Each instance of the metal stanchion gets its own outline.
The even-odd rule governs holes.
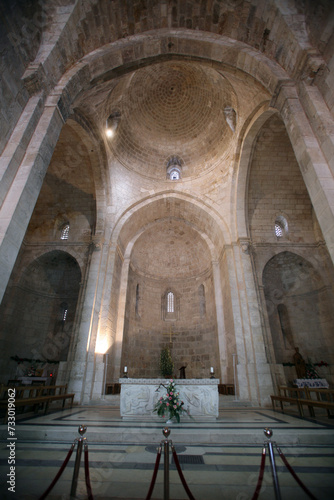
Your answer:
[[[164,500],[169,500],[169,440],[168,438],[170,434],[170,431],[168,427],[163,428],[163,434],[165,438],[164,442],[163,440],[164,446]]]
[[[269,455],[271,466],[273,481],[274,488],[275,492],[275,496],[276,500],[281,500],[281,496],[280,491],[276,467],[274,454],[272,442],[270,440],[273,434],[273,432],[270,428],[266,428],[265,427],[264,432],[265,435],[268,439],[267,443],[269,451]]]
[[[81,436],[77,439],[78,443],[75,463],[72,481],[70,496],[71,499],[76,497],[76,492],[80,467],[81,457],[84,441],[87,439],[83,437],[87,429],[85,426],[80,425],[78,431],[80,435]]]

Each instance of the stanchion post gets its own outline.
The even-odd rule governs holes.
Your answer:
[[[165,438],[164,443],[164,500],[169,500],[169,442],[168,438],[170,434],[170,430],[166,426],[163,430],[163,434]]]
[[[276,467],[274,454],[272,442],[270,440],[273,434],[272,430],[268,428],[265,428],[264,431],[265,434],[268,439],[267,443],[269,451],[269,455],[271,466],[275,496],[276,500],[281,500],[281,496],[280,491],[278,479]]]
[[[77,439],[78,443],[78,444],[74,469],[72,481],[70,496],[71,499],[75,499],[79,473],[83,444],[86,438],[82,437],[86,431],[86,427],[80,425],[78,431],[80,435],[81,436]]]

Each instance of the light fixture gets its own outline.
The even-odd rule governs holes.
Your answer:
[[[107,119],[106,122],[106,134],[108,138],[110,138],[114,137],[114,136],[119,124],[121,116],[121,112],[118,110],[114,110]]]

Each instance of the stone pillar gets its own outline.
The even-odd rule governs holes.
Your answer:
[[[0,212],[0,302],[2,299],[5,291],[28,225],[41,188],[42,184],[62,127],[64,122],[63,117],[56,104],[50,102],[46,104],[44,109],[13,180],[8,186]],[[30,112],[32,125],[40,111],[34,108],[41,106],[38,99],[34,105],[30,102],[31,107]],[[8,170],[1,175],[2,189],[6,184],[9,178]],[[13,156],[10,160],[6,159],[7,169],[11,167],[16,151],[13,151]],[[20,121],[13,133],[14,136],[19,134]],[[8,147],[4,151],[8,153]],[[6,167],[2,163],[1,167]]]
[[[232,306],[235,332],[237,361],[237,383],[241,400],[250,400],[258,404],[265,405],[270,405],[270,396],[273,392],[273,387],[270,366],[267,359],[263,329],[263,323],[261,315],[261,304],[256,290],[255,281],[250,252],[249,241],[241,241],[226,250],[227,254]]]
[[[128,277],[130,261],[130,257],[126,257],[123,262],[121,274],[120,288],[118,306],[117,321],[115,342],[115,346],[113,354],[112,380],[117,382],[120,376],[121,362],[122,349],[123,345],[124,323],[125,312],[128,281]]]
[[[314,133],[297,94],[295,87],[287,85],[283,85],[273,105],[280,111],[283,119],[298,163],[318,220],[330,254],[334,263],[334,178],[329,166],[319,146],[319,143]]]
[[[95,377],[95,349],[100,310],[102,293],[104,278],[103,265],[105,261],[105,252],[103,246],[92,244],[92,251],[87,282],[83,302],[80,323],[77,330],[73,355],[73,359],[68,361],[71,367],[68,384],[68,390],[75,393],[75,397],[74,401],[81,403],[90,401],[93,389]]]
[[[219,347],[220,373],[221,371],[221,384],[227,379],[227,359],[226,338],[225,325],[224,321],[223,300],[219,262],[217,261],[212,262],[213,274],[213,278],[215,294],[215,299],[217,322],[218,343]]]

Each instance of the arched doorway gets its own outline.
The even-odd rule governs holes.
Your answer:
[[[292,365],[295,347],[298,347],[306,362],[308,358],[312,363],[318,363],[333,352],[333,342],[331,334],[331,326],[333,322],[333,315],[327,288],[318,272],[310,262],[295,253],[284,251],[269,260],[264,269],[263,274],[264,293],[266,301],[267,311],[275,357],[278,364],[283,364],[286,378],[288,382],[296,378],[296,373]],[[329,373],[324,373],[324,377],[329,378]]]
[[[15,376],[16,367],[12,358],[24,359],[24,366],[27,371],[32,367],[37,370],[48,361],[54,366],[52,372],[56,372],[58,362],[66,360],[72,335],[81,278],[81,272],[77,261],[66,252],[55,250],[42,255],[28,265],[14,285],[8,287],[2,309],[1,329],[3,340],[3,353],[4,365],[10,368],[11,377]],[[10,298],[15,296],[15,301]]]

